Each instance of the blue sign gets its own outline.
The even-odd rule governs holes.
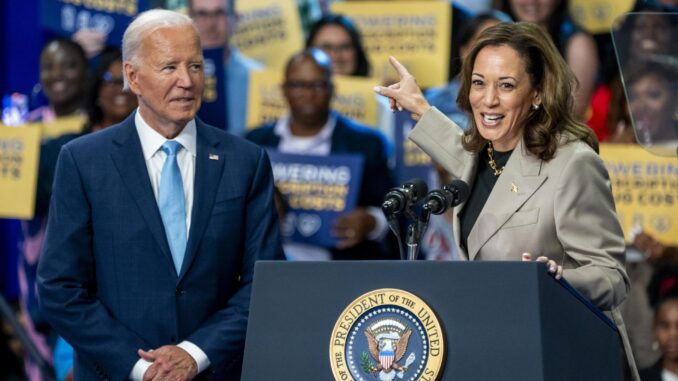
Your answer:
[[[270,150],[269,155],[271,160],[275,184],[286,199],[289,206],[282,228],[283,236],[287,240],[330,248],[336,247],[338,240],[333,237],[331,233],[334,221],[338,216],[355,208],[358,199],[364,164],[363,156],[347,154],[324,156],[318,156],[286,154]]]
[[[394,130],[395,156],[396,160],[395,175],[397,184],[401,184],[413,178],[419,178],[426,181],[430,187],[434,185],[435,181],[435,174],[433,170],[431,158],[424,152],[413,142],[408,139],[408,135],[414,126],[414,122],[411,118],[409,112],[399,112],[395,113]]]
[[[106,45],[121,46],[122,38],[125,30],[134,17],[141,12],[149,9],[149,0],[102,0],[98,1],[76,0],[41,0],[40,5],[42,27],[62,35],[69,37],[79,30],[86,28],[92,28],[108,36]]]
[[[203,50],[204,62],[204,74],[205,82],[201,107],[197,115],[205,122],[221,129],[228,130],[226,112],[227,106],[225,80],[224,57],[224,48],[218,48],[216,49],[207,49]]]

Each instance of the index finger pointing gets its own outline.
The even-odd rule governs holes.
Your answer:
[[[394,57],[393,56],[389,56],[389,62],[394,68],[397,72],[399,75],[401,79],[405,76],[409,75],[409,73],[407,69]]]

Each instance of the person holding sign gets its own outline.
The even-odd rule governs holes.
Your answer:
[[[223,75],[216,75],[215,78],[220,78],[226,83],[216,84],[221,87],[218,92],[225,101],[222,107],[226,108],[224,126],[218,126],[236,134],[243,134],[246,126],[246,115],[250,73],[254,70],[259,70],[264,68],[263,64],[240,54],[238,50],[230,44],[230,38],[236,26],[237,18],[234,6],[234,0],[188,0],[189,13],[195,22],[200,34],[203,49],[208,50],[223,49]]]
[[[538,26],[528,23],[501,23],[482,32],[473,48],[464,59],[458,103],[469,115],[469,126],[466,133],[426,101],[411,74],[392,56],[390,61],[400,76],[400,82],[386,87],[376,86],[375,91],[389,98],[393,108],[408,110],[418,122],[410,136],[412,140],[453,175],[467,182],[471,188],[469,199],[455,209],[454,230],[462,260],[504,260],[527,261],[535,259],[546,264],[549,272],[557,278],[564,278],[598,307],[608,312],[618,326],[633,374],[638,376],[618,307],[628,293],[629,281],[623,265],[625,248],[623,234],[616,214],[607,171],[597,152],[597,141],[592,131],[573,116],[572,86],[574,78],[552,41],[546,38]]]
[[[123,69],[126,86],[136,95],[140,107],[122,123],[72,141],[63,147],[58,160],[44,248],[38,271],[38,289],[42,308],[53,327],[76,351],[74,379],[190,380],[199,375],[221,380],[239,380],[254,264],[257,260],[283,258],[273,200],[273,183],[269,161],[263,149],[195,119],[204,86],[202,51],[198,31],[190,18],[175,12],[157,9],[141,13],[128,27],[123,38]]]
[[[289,243],[284,246],[288,258],[302,260],[353,259],[372,259],[388,257],[397,253],[384,250],[378,241],[386,234],[387,224],[379,206],[392,183],[387,163],[385,138],[378,132],[357,124],[330,109],[330,102],[333,96],[332,69],[330,58],[321,49],[309,48],[291,57],[286,66],[283,92],[290,108],[290,115],[282,118],[275,123],[263,126],[248,133],[247,138],[261,146],[273,148],[283,153],[320,156],[336,154],[360,154],[364,163],[357,208],[347,211],[335,221],[332,228],[333,234],[339,241],[338,246],[329,248]]]

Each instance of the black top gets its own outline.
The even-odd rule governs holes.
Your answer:
[[[459,214],[460,222],[460,229],[461,247],[468,252],[467,240],[470,233],[492,190],[498,178],[492,169],[489,164],[489,159],[487,151],[487,146],[479,152],[479,162],[469,198],[464,207]],[[501,152],[494,150],[493,156],[497,167],[504,167],[508,161],[513,151]]]

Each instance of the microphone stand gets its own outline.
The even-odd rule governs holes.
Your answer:
[[[411,213],[412,218],[414,222],[408,226],[407,239],[407,259],[411,261],[417,260],[419,253],[419,248],[422,237],[427,229],[431,213],[431,209],[425,205],[422,209],[421,216],[417,216]]]

